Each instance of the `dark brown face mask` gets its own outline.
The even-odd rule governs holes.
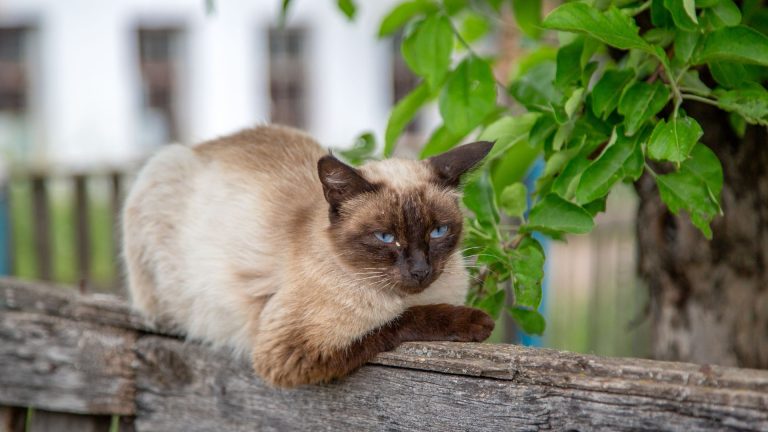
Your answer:
[[[360,171],[343,163],[331,155],[321,158],[318,164],[318,172],[329,207],[329,231],[336,254],[356,274],[362,275],[375,286],[405,294],[413,294],[423,291],[441,275],[449,258],[455,253],[461,238],[463,218],[456,194],[462,175],[479,164],[491,149],[492,143],[479,142],[462,146],[424,161],[433,177],[422,185],[405,190],[394,190],[385,184],[369,182]]]

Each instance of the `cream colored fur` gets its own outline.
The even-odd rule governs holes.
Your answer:
[[[379,289],[345,266],[334,253],[328,239],[328,210],[318,177],[316,163],[327,152],[303,133],[269,125],[193,148],[174,145],[163,149],[144,166],[130,192],[123,213],[124,254],[130,291],[135,306],[150,317],[165,317],[191,337],[269,362],[276,350],[300,328],[319,349],[339,348],[399,316],[408,306],[435,303],[463,304],[468,286],[466,273],[460,253],[453,255],[444,274],[421,294],[403,297]],[[365,177],[403,190],[424,184],[430,173],[423,161],[389,160],[361,167]],[[310,221],[305,231],[295,231],[295,221],[299,219]]]

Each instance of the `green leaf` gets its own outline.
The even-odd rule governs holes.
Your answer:
[[[285,24],[290,6],[292,2],[292,0],[282,0],[281,7],[278,18],[278,26],[279,28],[283,28]]]
[[[487,171],[481,170],[470,176],[463,190],[463,202],[465,206],[475,214],[476,218],[481,225],[485,227],[495,227],[499,221],[499,214],[492,185]]]
[[[703,83],[699,77],[698,71],[694,70],[689,70],[684,73],[680,79],[679,84],[680,91],[702,96],[709,96],[713,91]]]
[[[335,150],[346,161],[353,165],[359,165],[365,161],[373,158],[373,156],[376,150],[376,141],[374,135],[370,132],[365,132],[356,138],[355,142],[351,148],[343,150]]]
[[[388,121],[385,133],[385,139],[384,156],[389,157],[394,150],[397,140],[407,125],[414,117],[418,111],[431,97],[431,93],[429,88],[425,83],[421,83],[395,105],[391,113]]]
[[[607,195],[604,196],[594,201],[587,203],[583,205],[584,209],[588,211],[594,218],[598,213],[606,211]]]
[[[581,176],[590,163],[587,152],[581,152],[567,162],[558,176],[557,176],[552,184],[552,191],[565,199],[569,199],[573,198],[579,180]]]
[[[731,0],[719,0],[715,6],[708,10],[704,11],[705,16],[712,27],[716,29],[724,27],[729,27],[739,25],[741,22],[742,16],[738,6]]]
[[[768,37],[748,27],[740,26],[723,28],[706,35],[693,63],[698,64],[720,61],[729,61],[749,63],[768,66]]]
[[[669,28],[674,26],[674,22],[671,15],[668,10],[664,6],[664,0],[652,0],[650,10],[651,20],[653,25],[658,28]]]
[[[570,97],[566,101],[564,105],[564,110],[566,114],[569,119],[573,119],[576,114],[581,112],[580,108],[582,107],[583,101],[584,88],[580,88],[575,90],[574,90]]]
[[[461,141],[464,136],[454,134],[447,129],[444,124],[435,129],[422,149],[419,156],[422,160],[423,159],[442,153],[456,146]]]
[[[422,14],[436,11],[438,8],[434,2],[426,0],[414,0],[401,3],[389,12],[381,22],[378,34],[380,38],[394,33],[403,26],[411,19]]]
[[[682,209],[688,212],[694,225],[698,227],[707,238],[711,240],[712,234],[709,223],[720,210],[719,203],[719,197],[722,187],[722,170],[719,160],[706,146],[700,144],[694,147],[691,153],[691,158],[685,161],[677,172],[656,176],[656,181],[662,200],[673,214],[678,214]]]
[[[581,56],[584,46],[584,37],[579,37],[571,43],[560,48],[557,54],[556,61],[556,72],[555,83],[558,88],[563,89],[578,82],[582,73],[581,62]]]
[[[596,84],[591,93],[593,113],[597,116],[604,119],[617,107],[623,91],[626,86],[634,79],[634,74],[632,70],[608,70]]]
[[[552,116],[545,114],[540,116],[539,116],[529,132],[528,143],[531,147],[538,148],[545,148],[545,142],[551,139],[557,128],[557,124]]]
[[[469,12],[464,18],[461,24],[460,33],[463,39],[468,43],[472,43],[480,39],[486,35],[490,29],[490,26],[486,18],[477,13]]]
[[[510,94],[520,103],[530,110],[543,111],[553,111],[552,104],[559,104],[563,97],[559,90],[555,88],[554,83],[556,72],[556,63],[553,61],[544,61],[531,68],[518,79],[512,82],[509,87]]]
[[[466,134],[478,126],[487,115],[493,111],[496,106],[496,92],[495,79],[489,64],[485,61],[470,55],[462,61],[453,73],[449,77],[440,95],[439,104],[439,110],[446,126],[451,132],[459,135]]]
[[[500,196],[500,205],[506,214],[510,216],[521,218],[527,208],[527,187],[519,181],[504,188]]]
[[[664,0],[664,5],[668,11],[669,11],[676,26],[681,29],[687,31],[696,31],[698,27],[698,22],[695,10],[695,2],[692,0]]]
[[[563,232],[580,234],[589,232],[593,228],[594,223],[590,214],[581,207],[577,205],[565,200],[554,194],[548,194],[531,209],[528,220],[528,224],[523,227],[527,230],[536,230],[548,234],[552,233],[557,234]]]
[[[618,106],[618,112],[625,117],[626,133],[631,136],[641,128],[647,120],[651,119],[655,115],[665,106],[669,98],[669,90],[665,85],[658,81],[651,84],[640,81],[636,81],[625,91],[620,100]]]
[[[524,34],[532,38],[537,39],[540,35],[542,30],[540,26],[541,22],[541,11],[542,9],[541,0],[529,0],[521,1],[512,1],[512,10],[516,22]]]
[[[542,247],[536,240],[529,236],[525,236],[516,249],[509,251],[510,266],[512,271],[514,293],[515,295],[515,305],[537,309],[540,304],[542,295],[541,284],[544,274],[544,268],[545,256]]]
[[[718,89],[715,93],[718,99],[718,105],[724,110],[740,114],[748,123],[759,124],[768,126],[768,91],[760,85],[756,83],[752,83],[742,88],[726,91]]]
[[[615,142],[607,148],[599,158],[592,162],[582,174],[576,192],[576,201],[580,204],[586,204],[607,195],[611,188],[619,181],[628,176],[633,176],[635,172],[628,172],[627,167],[632,165],[632,159],[636,152],[639,145],[637,137],[629,139],[619,132]]]
[[[489,276],[485,278],[484,291],[489,294],[476,303],[476,307],[480,308],[490,315],[494,320],[498,320],[501,310],[503,309],[506,295],[506,291],[503,289],[498,289],[496,280]]]
[[[675,36],[674,43],[675,57],[684,63],[687,63],[690,59],[699,40],[699,32],[688,32],[680,29]]]
[[[539,113],[528,113],[520,116],[505,116],[485,128],[482,133],[478,136],[478,140],[495,141],[494,145],[486,159],[487,160],[493,160],[507,153],[510,147],[526,140],[531,129],[539,116]]]
[[[540,152],[540,147],[536,148],[529,145],[524,145],[524,141],[511,147],[498,159],[492,165],[491,174],[494,187],[498,195],[508,185],[523,179],[539,156]]]
[[[450,67],[453,42],[453,34],[452,27],[447,17],[435,13],[424,20],[418,22],[405,37],[402,44],[402,54],[405,61],[414,73],[425,78],[433,88],[445,77]]]
[[[653,54],[653,48],[638,35],[639,30],[632,18],[624,14],[618,9],[612,6],[605,12],[601,12],[594,7],[584,3],[576,2],[570,2],[562,5],[552,11],[545,19],[543,23],[544,27],[557,30],[585,33],[597,39],[606,44],[622,49],[639,49]]]
[[[691,150],[703,134],[703,130],[695,119],[682,114],[677,117],[672,117],[668,123],[662,119],[655,127],[648,143],[648,154],[650,158],[657,160],[664,160],[679,163],[687,159]]]
[[[357,8],[353,0],[337,0],[337,6],[348,19],[353,20],[356,14]]]
[[[525,309],[525,308],[514,307],[507,309],[509,313],[522,329],[525,333],[535,335],[541,335],[544,333],[546,326],[545,320],[541,314],[534,310]]]

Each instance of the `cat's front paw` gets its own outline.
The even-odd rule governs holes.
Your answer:
[[[478,309],[462,306],[455,306],[447,304],[432,304],[434,305],[415,306],[406,311],[402,318],[401,341],[446,341],[469,342],[480,342],[486,340],[490,335],[495,325],[493,319],[484,312]]]
[[[488,314],[481,310],[469,307],[457,306],[449,329],[455,338],[450,340],[465,342],[481,342],[487,339],[491,334],[495,326],[495,322]]]

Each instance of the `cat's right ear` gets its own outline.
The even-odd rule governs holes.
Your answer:
[[[325,198],[331,207],[331,213],[337,210],[341,203],[362,193],[375,191],[376,187],[365,179],[358,170],[345,164],[330,154],[319,159],[318,164],[318,172],[320,180],[322,184]]]

